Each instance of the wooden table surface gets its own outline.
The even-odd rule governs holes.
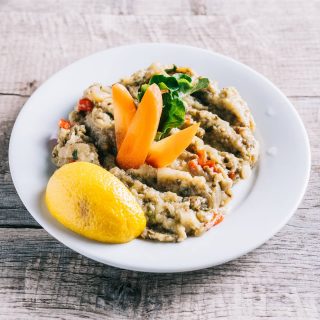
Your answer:
[[[315,0],[275,0],[207,1],[203,0],[115,1],[0,0],[0,239],[0,319],[205,319],[320,319],[320,313],[320,46],[320,2]],[[11,179],[8,164],[8,146],[11,130],[18,113],[31,94],[47,77],[73,61],[102,49],[130,43],[163,41],[194,45],[229,55],[247,64],[272,80],[291,100],[301,116],[309,134],[312,153],[312,169],[309,186],[303,200],[294,216],[282,230],[260,248],[230,263],[200,271],[178,274],[152,274],[133,272],[106,266],[86,258],[70,250],[51,237],[33,219],[24,207],[17,195]]]

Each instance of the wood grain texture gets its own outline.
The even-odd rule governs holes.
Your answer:
[[[0,319],[203,319],[320,319],[320,245],[319,238],[320,214],[320,2],[298,0],[268,1],[256,0],[227,1],[195,0],[171,0],[153,1],[143,0],[99,1],[71,0],[65,1],[43,0],[0,0],[0,133]],[[33,91],[50,75],[71,62],[96,51],[119,45],[151,41],[174,42],[194,45],[220,52],[240,60],[267,76],[289,96],[303,120],[309,135],[312,153],[312,171],[307,192],[295,215],[281,231],[261,247],[235,261],[214,268],[182,274],[151,274],[132,272],[105,266],[84,257],[68,249],[49,236],[32,218],[17,195],[11,180],[8,163],[8,147],[10,135],[17,114]]]
[[[9,319],[23,318],[28,311],[40,319],[50,315],[50,319],[77,319],[81,316],[90,319],[104,318],[109,319],[165,319],[169,316],[173,319],[213,319],[217,318],[244,319],[268,318],[281,319],[316,319],[319,313],[320,285],[316,280],[320,275],[320,266],[313,254],[313,248],[319,249],[319,243],[315,234],[302,235],[303,230],[298,230],[294,225],[290,224],[285,227],[286,234],[300,238],[300,241],[286,241],[283,233],[277,235],[258,250],[230,263],[213,268],[195,272],[180,274],[151,274],[131,272],[102,265],[75,253],[55,241],[44,230],[16,229],[0,229],[1,259],[4,266],[0,272],[0,314]]]
[[[27,12],[0,12],[0,37],[7,40],[0,43],[0,64],[6,77],[0,78],[0,87],[5,93],[30,94],[34,87],[41,83],[50,75],[69,63],[96,51],[123,44],[154,41],[173,42],[189,44],[214,50],[233,57],[247,64],[265,75],[278,85],[288,96],[319,96],[320,67],[316,60],[320,53],[320,41],[319,37],[320,25],[316,9],[310,16],[298,15],[289,15],[283,10],[282,15],[276,15],[271,18],[269,14],[256,18],[253,13],[212,16],[199,15],[195,16],[147,16],[88,14],[81,14],[74,10],[58,14],[50,12],[39,13]],[[298,78],[296,70],[301,70]],[[19,70],[18,74],[11,71]]]

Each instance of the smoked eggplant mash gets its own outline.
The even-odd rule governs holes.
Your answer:
[[[130,76],[119,81],[130,93],[137,107],[148,87],[154,83],[158,85],[161,91],[163,102],[163,109],[155,140],[160,141],[197,123],[199,124],[190,144],[173,162],[163,167],[155,166],[145,163],[137,168],[125,168],[116,161],[117,149],[112,92],[112,87],[99,84],[94,84],[87,88],[67,120],[60,120],[59,126],[58,141],[52,152],[52,161],[58,167],[74,161],[84,161],[100,165],[108,170],[125,184],[143,209],[147,220],[147,225],[141,236],[142,238],[168,242],[182,241],[189,236],[198,236],[223,220],[225,207],[232,198],[232,186],[241,180],[247,178],[258,159],[259,145],[254,136],[255,123],[248,107],[235,88],[231,87],[219,90],[215,82],[200,76],[188,67],[164,66],[154,64],[146,69],[140,70]]]

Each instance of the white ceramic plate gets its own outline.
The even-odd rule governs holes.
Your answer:
[[[301,120],[289,100],[268,80],[250,68],[225,56],[194,47],[170,44],[141,44],[130,46],[118,47],[97,53],[74,63],[52,76],[29,99],[18,116],[12,132],[9,151],[9,159],[11,174],[17,191],[26,208],[43,228],[62,243],[74,250],[88,257],[106,264],[132,270],[152,272],[179,272],[199,269],[217,265],[236,258],[261,245],[283,227],[295,211],[306,189],[310,167],[310,154],[308,138]],[[51,217],[43,203],[43,194],[48,180],[54,169],[50,162],[48,141],[57,130],[57,122],[62,117],[66,117],[81,95],[84,89],[94,82],[109,84],[141,68],[146,67],[153,62],[191,66],[201,75],[217,80],[220,87],[235,86],[251,108],[257,127],[256,135],[261,145],[261,155],[259,164],[249,180],[240,182],[235,188],[235,197],[231,203],[229,213],[223,222],[198,238],[189,238],[181,243],[159,243],[137,239],[127,244],[111,245],[91,241],[68,230]]]

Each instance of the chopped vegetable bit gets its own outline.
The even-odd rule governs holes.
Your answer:
[[[198,165],[195,159],[188,161],[188,167],[190,172],[194,172],[195,173],[197,171],[198,167]]]
[[[198,158],[198,162],[200,166],[204,166],[204,165],[206,161],[206,155],[205,150],[200,150],[197,152]]]
[[[192,121],[192,120],[191,116],[187,114],[185,117],[185,123],[186,125],[190,125]]]
[[[200,150],[197,152],[198,158],[198,163],[202,168],[207,167],[211,168],[216,172],[220,172],[220,169],[216,167],[216,165],[215,161],[211,160],[207,160],[207,156],[205,150]]]
[[[236,176],[235,172],[230,171],[228,174],[229,178],[233,180],[234,180]]]
[[[205,229],[208,230],[214,226],[215,226],[220,223],[224,220],[224,216],[223,214],[214,212],[213,215],[212,220],[208,222],[205,226]]]
[[[80,99],[78,103],[78,111],[80,111],[91,112],[94,106],[93,102],[86,98],[82,98],[84,99]]]
[[[215,169],[215,162],[212,160],[207,160],[204,165],[205,166],[207,166],[211,168]]]
[[[221,214],[215,214],[214,219],[214,224],[213,224],[214,226],[218,224],[224,220],[224,216]]]
[[[78,159],[78,150],[76,149],[74,149],[72,153],[72,157],[74,161],[77,161]]]
[[[71,128],[71,124],[70,121],[64,119],[60,119],[59,123],[59,127],[65,129],[69,129]]]
[[[177,67],[174,63],[173,66],[173,67],[169,69],[165,69],[165,70],[168,74],[175,73],[177,71]]]

